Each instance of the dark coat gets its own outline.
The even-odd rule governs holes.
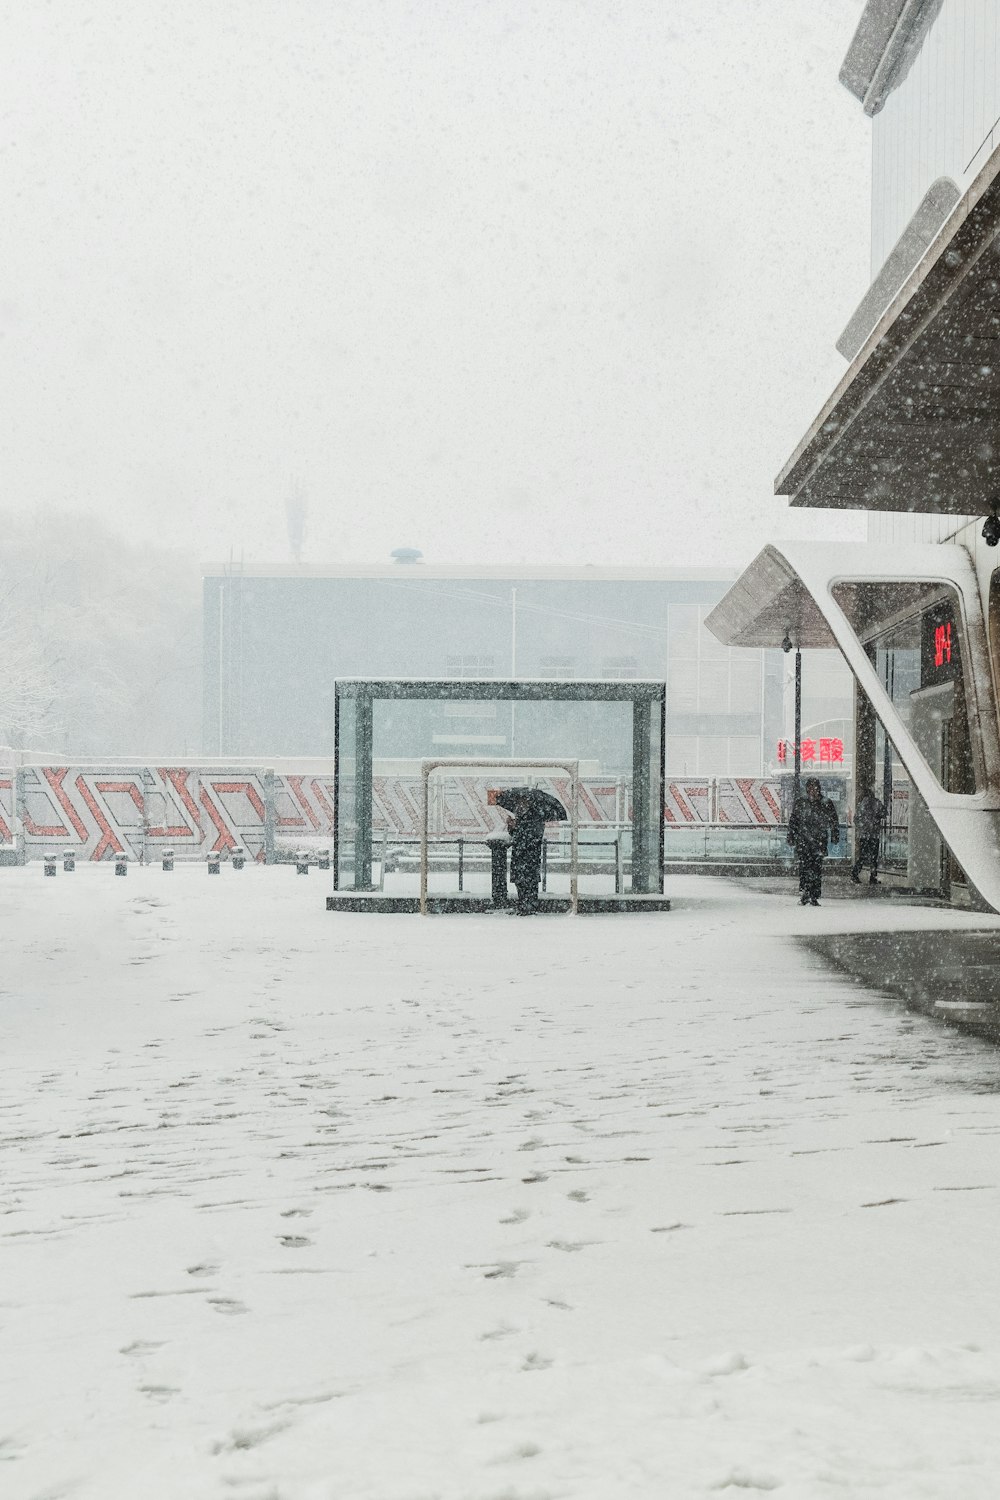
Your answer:
[[[537,885],[540,878],[541,854],[545,828],[545,819],[541,814],[530,809],[524,809],[514,818],[511,830],[511,878],[515,886]]]
[[[800,858],[814,858],[824,856],[828,850],[828,841],[839,844],[839,823],[836,808],[830,799],[821,797],[815,800],[803,795],[797,799],[789,822],[788,843],[794,845],[796,852]]]

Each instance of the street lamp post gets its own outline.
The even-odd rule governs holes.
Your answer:
[[[800,795],[801,765],[801,688],[802,684],[801,665],[801,650],[798,644],[794,644],[795,655],[794,668],[794,762],[793,785],[793,808]],[[782,649],[786,654],[793,650],[793,642],[787,628],[782,643]]]

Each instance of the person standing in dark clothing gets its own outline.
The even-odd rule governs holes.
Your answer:
[[[507,820],[511,853],[511,878],[517,889],[516,912],[522,916],[540,910],[539,892],[543,843],[546,822],[567,821],[566,809],[555,796],[541,789],[523,786],[509,789],[490,789],[487,793],[487,805],[500,807],[512,815]]]
[[[811,778],[805,782],[805,797],[797,798],[790,820],[787,838],[788,843],[794,847],[798,861],[800,904],[818,906],[821,893],[823,860],[828,851],[829,842],[839,843],[839,824],[836,809],[832,801],[823,797],[819,779]]]
[[[860,872],[862,867],[868,867],[870,871],[869,884],[878,884],[878,869],[880,834],[886,810],[870,785],[866,785],[857,804],[854,821],[856,844],[855,860],[850,877],[855,884],[860,883]]]
[[[516,910],[521,916],[539,911],[539,891],[542,849],[546,821],[542,812],[526,796],[515,801],[512,819],[508,819],[508,827],[511,837],[511,879],[517,890]]]

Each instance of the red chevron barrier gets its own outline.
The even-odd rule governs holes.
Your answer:
[[[0,842],[7,843],[12,843],[14,839],[15,816],[14,811],[14,781],[13,772],[0,772]]]
[[[46,765],[0,770],[0,843],[13,843],[20,817],[26,858],[39,858],[56,845],[73,847],[82,858],[99,861],[123,852],[136,859],[157,858],[162,847],[174,847],[180,858],[244,848],[257,861],[282,842],[332,840],[335,820],[334,778],[329,772],[274,774],[260,767],[152,766],[102,768]],[[777,778],[690,777],[666,781],[664,819],[668,827],[718,823],[740,826],[773,826],[781,822],[780,782]],[[431,827],[440,834],[484,836],[502,826],[500,811],[487,805],[486,793],[497,781],[497,774],[443,775],[431,777]],[[421,777],[396,775],[373,777],[373,823],[376,831],[417,838],[421,822]],[[586,777],[579,785],[580,822],[584,827],[627,822],[631,816],[629,779]],[[892,826],[903,831],[908,825],[908,785],[899,782],[893,789]],[[568,779],[555,775],[540,782],[562,800],[568,800]],[[340,791],[349,809],[351,788],[345,780]]]

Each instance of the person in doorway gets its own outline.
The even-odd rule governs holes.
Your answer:
[[[876,795],[871,785],[865,785],[856,807],[854,823],[856,844],[854,864],[851,871],[851,879],[856,884],[860,884],[860,872],[863,866],[870,869],[869,884],[878,884],[878,867],[881,830],[885,817],[885,807]]]
[[[788,843],[794,847],[798,861],[800,904],[818,906],[822,884],[822,867],[830,842],[839,843],[839,824],[836,809],[831,799],[823,797],[821,785],[817,778],[809,778],[805,784],[805,796],[797,798],[790,819],[787,838]]]

